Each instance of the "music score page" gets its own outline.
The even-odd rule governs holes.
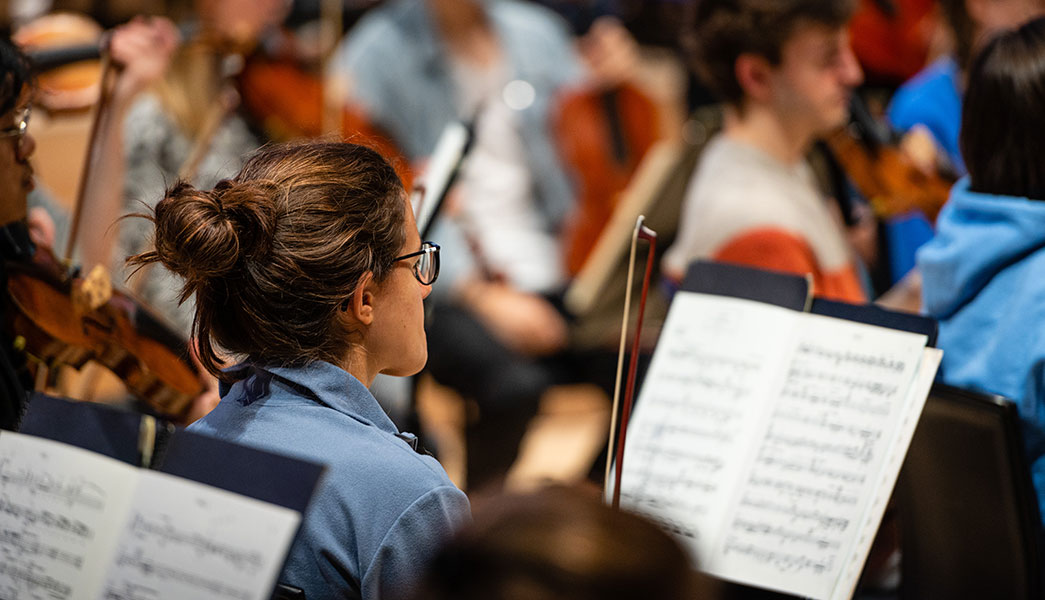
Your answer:
[[[848,597],[859,573],[854,561],[862,566],[939,362],[939,351],[926,350],[926,336],[790,310],[759,302],[680,291],[674,300],[631,421],[622,478],[622,505],[648,515],[681,537],[694,553],[702,569],[721,578],[820,600]]]
[[[53,441],[4,431],[0,435],[0,597],[9,600],[172,600],[190,598],[205,600],[267,600],[301,518],[298,512],[167,474],[142,470],[89,451]]]

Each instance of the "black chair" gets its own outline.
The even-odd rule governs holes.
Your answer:
[[[902,526],[903,579],[901,598],[977,598],[1042,599],[1041,524],[1038,506],[1022,444],[1020,424],[1015,405],[1004,398],[975,393],[937,384],[931,391],[900,476],[896,496]]]

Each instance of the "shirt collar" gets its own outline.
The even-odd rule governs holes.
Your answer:
[[[397,436],[400,432],[365,385],[349,373],[330,363],[323,361],[316,361],[301,367],[264,367],[244,362],[225,371],[237,379],[243,379],[244,392],[249,395],[264,396],[268,391],[268,379],[277,378],[296,387],[326,406]],[[229,385],[222,384],[220,392],[223,397],[228,393]]]

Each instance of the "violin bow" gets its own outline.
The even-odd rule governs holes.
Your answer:
[[[233,53],[224,55],[220,59],[220,75],[222,82],[218,97],[205,116],[201,127],[194,140],[189,154],[179,169],[178,176],[180,180],[190,181],[194,179],[203,160],[211,148],[215,136],[227,117],[237,109],[240,99],[233,83],[233,78],[243,70],[244,58],[239,54]]]
[[[637,218],[632,237],[625,299],[611,419],[604,488],[608,488],[610,483],[611,465],[615,463],[612,502],[613,508],[619,509],[621,481],[623,468],[626,434],[632,408],[639,350],[645,309],[654,260],[657,233],[644,225],[645,216],[641,215]],[[649,243],[646,265],[628,368],[628,375],[625,390],[618,435],[617,416],[620,405],[620,394],[627,335],[627,330],[633,285],[638,239],[646,239]]]
[[[101,44],[101,70],[99,99],[92,120],[83,170],[78,185],[76,202],[71,215],[70,231],[65,252],[65,260],[71,262],[79,232],[81,214],[85,204],[88,180],[95,167],[98,155],[98,135],[101,121],[109,109],[115,69],[108,52],[107,39]]]

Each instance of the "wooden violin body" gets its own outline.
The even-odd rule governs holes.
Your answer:
[[[411,189],[413,177],[407,162],[389,137],[372,124],[361,108],[347,104],[339,107],[325,107],[323,83],[319,75],[311,73],[296,61],[289,58],[274,58],[255,53],[248,57],[244,69],[237,77],[237,83],[247,116],[262,127],[272,139],[283,140],[302,138],[314,138],[333,133],[348,141],[369,145],[392,163],[407,189]],[[326,110],[336,111],[335,131],[323,131],[324,114]]]
[[[945,174],[939,170],[929,173],[922,170],[904,155],[892,132],[885,133],[872,117],[867,107],[858,95],[854,95],[851,114],[852,122],[825,140],[840,164],[857,188],[868,200],[877,215],[886,219],[919,209],[933,222],[947,200],[956,178]]]
[[[50,112],[86,110],[98,101],[102,70],[99,47],[103,34],[102,28],[88,17],[73,13],[58,12],[43,16],[24,25],[13,35],[13,40],[31,56],[38,71],[36,86],[39,91],[37,102]]]
[[[158,412],[179,422],[194,399],[203,391],[202,383],[188,356],[188,345],[127,295],[117,292],[97,309],[86,310],[73,300],[73,291],[79,278],[69,276],[48,249],[38,249],[30,262],[7,262],[7,268],[8,333],[31,359],[29,364],[50,368],[64,364],[78,369],[91,359],[108,368],[125,383],[129,391],[146,402]]]

